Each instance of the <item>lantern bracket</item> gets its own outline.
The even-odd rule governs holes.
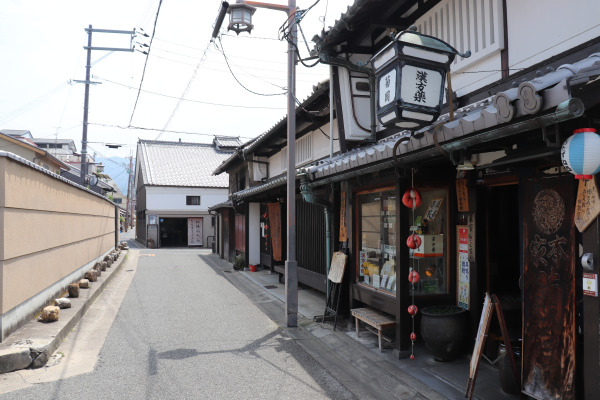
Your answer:
[[[543,140],[548,148],[558,148],[561,146],[560,141],[560,136],[558,128],[558,124],[554,124],[554,141],[552,141],[548,135],[547,131],[547,127],[542,125],[541,127]]]

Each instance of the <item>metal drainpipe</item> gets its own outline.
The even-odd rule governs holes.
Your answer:
[[[325,254],[326,276],[326,298],[329,299],[330,289],[327,282],[331,258],[331,231],[330,227],[331,207],[330,203],[317,197],[314,193],[311,186],[307,185],[308,181],[308,174],[303,168],[298,174],[300,181],[300,192],[304,201],[324,207],[326,231],[326,249]]]
[[[376,141],[376,105],[375,92],[376,80],[374,72],[371,68],[358,66],[347,60],[337,57],[333,57],[327,54],[319,54],[319,57],[322,63],[327,65],[343,67],[355,72],[364,73],[369,76],[370,95],[371,127],[371,140]],[[330,80],[330,85],[334,84]]]

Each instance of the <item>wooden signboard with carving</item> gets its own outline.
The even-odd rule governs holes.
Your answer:
[[[580,180],[578,189],[574,220],[579,232],[583,232],[596,218],[600,213],[600,199],[594,176],[592,179],[586,180]]]
[[[577,257],[575,231],[573,225],[575,205],[573,199],[574,180],[570,175],[529,179],[524,186],[524,240],[523,295],[522,392],[531,397],[539,399],[550,399],[575,400],[576,332],[576,274],[575,261]]]
[[[346,193],[345,191],[340,193],[340,225],[339,240],[340,242],[344,242],[348,239],[347,235],[346,212]]]

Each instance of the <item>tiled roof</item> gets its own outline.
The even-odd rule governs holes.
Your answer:
[[[266,140],[275,135],[278,131],[286,128],[287,124],[287,116],[281,119],[272,127],[267,131],[241,145],[230,157],[224,160],[222,164],[217,167],[213,173],[216,174],[221,174],[227,170],[236,161],[242,159],[241,154],[248,155],[252,153],[257,148],[264,144]],[[303,112],[305,107],[322,96],[326,96],[328,94],[329,86],[329,80],[327,79],[314,85],[313,86],[313,91],[300,105],[296,107],[296,114]]]
[[[234,149],[241,145],[242,143],[239,137],[215,136],[214,143],[219,149],[227,148]]]
[[[373,167],[382,168],[394,166],[393,154],[396,143],[400,142],[396,154],[399,164],[406,165],[433,155],[439,155],[441,150],[447,153],[473,144],[538,128],[581,116],[586,108],[581,100],[571,97],[569,88],[576,84],[584,84],[592,78],[600,76],[600,54],[597,53],[572,64],[563,65],[556,70],[531,80],[523,82],[517,87],[457,110],[453,122],[449,120],[448,114],[441,116],[435,124],[424,128],[416,132],[404,131],[381,140],[374,144],[361,147],[335,157],[322,160],[304,169],[315,182],[332,176],[342,176],[349,171]]]
[[[225,188],[229,187],[229,178],[226,174],[217,176],[211,175],[214,169],[232,154],[232,151],[219,150],[212,144],[151,141],[140,140],[138,144],[138,155],[140,159],[144,185]]]

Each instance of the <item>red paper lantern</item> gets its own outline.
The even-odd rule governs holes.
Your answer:
[[[409,248],[412,249],[416,249],[421,246],[422,241],[420,237],[419,236],[415,234],[411,234],[407,239],[406,243]]]
[[[422,198],[420,193],[416,188],[412,187],[411,188],[407,190],[404,194],[402,199],[402,203],[407,207],[413,209],[418,207],[421,206],[422,202]]]
[[[418,272],[414,270],[412,271],[410,271],[409,274],[408,278],[409,282],[413,284],[418,282],[420,280],[420,276]]]
[[[418,310],[417,306],[413,305],[410,305],[408,308],[408,313],[413,316],[417,314]]]
[[[414,360],[415,357],[414,354],[411,354],[410,357],[411,360]]]
[[[415,333],[413,331],[410,335],[410,339],[411,341],[415,341],[417,338]]]

